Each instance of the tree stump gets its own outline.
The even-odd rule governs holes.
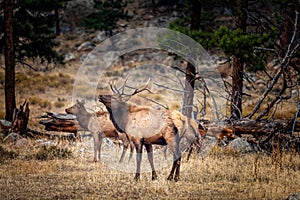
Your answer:
[[[26,133],[27,129],[28,122],[29,118],[30,111],[29,106],[29,102],[25,101],[21,106],[20,104],[20,108],[15,108],[13,113],[13,117],[11,131],[9,132],[19,133],[17,134],[22,134]]]

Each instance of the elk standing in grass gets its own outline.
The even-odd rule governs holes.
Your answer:
[[[148,107],[138,106],[128,102],[130,97],[145,90],[149,91],[147,88],[148,84],[147,84],[139,89],[135,89],[131,95],[124,94],[124,88],[127,87],[132,89],[132,87],[126,85],[126,80],[124,84],[119,90],[115,85],[109,84],[114,94],[114,95],[109,94],[99,95],[99,101],[104,104],[108,111],[115,127],[119,132],[127,134],[135,145],[137,154],[136,158],[137,166],[135,180],[140,180],[140,170],[142,155],[142,147],[145,146],[152,171],[152,181],[158,178],[154,167],[153,158],[153,153],[152,144],[161,145],[168,145],[169,150],[173,151],[173,166],[167,180],[172,180],[179,181],[181,156],[181,152],[189,146],[185,144],[190,144],[196,141],[199,136],[198,129],[191,125],[189,120],[179,112],[164,110],[155,110]]]
[[[119,162],[123,162],[128,147],[130,147],[130,155],[129,159],[131,159],[133,152],[133,145],[124,134],[118,132],[115,128],[112,122],[109,118],[109,113],[100,111],[92,114],[87,112],[84,106],[85,103],[83,99],[81,102],[77,100],[76,104],[70,107],[65,110],[68,114],[74,114],[79,122],[80,126],[88,130],[92,133],[94,142],[94,161],[96,162],[101,159],[101,149],[103,138],[106,137],[120,139],[123,144],[123,151],[121,156]]]

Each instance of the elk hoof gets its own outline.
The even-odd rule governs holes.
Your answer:
[[[135,181],[139,181],[140,179],[140,174],[136,174],[134,178]]]
[[[174,175],[170,174],[167,179],[168,180],[170,181],[173,180],[173,176]]]
[[[175,176],[174,181],[177,182],[179,181],[179,176]]]
[[[152,174],[152,179],[153,181],[158,179],[158,177],[156,173],[154,174]]]

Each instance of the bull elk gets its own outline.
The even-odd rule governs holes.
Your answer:
[[[74,114],[79,122],[80,126],[88,130],[92,133],[94,142],[94,162],[101,160],[101,149],[103,138],[106,137],[120,139],[123,144],[123,151],[121,156],[119,162],[123,162],[128,147],[130,147],[130,155],[129,159],[131,159],[133,152],[133,145],[124,134],[119,133],[115,128],[112,122],[109,118],[109,113],[100,111],[93,113],[88,113],[84,106],[85,103],[83,99],[81,102],[77,100],[77,102],[72,106],[64,110],[69,114]]]
[[[152,144],[161,145],[167,145],[169,150],[173,153],[173,165],[167,180],[178,181],[180,174],[181,152],[189,146],[185,144],[190,144],[196,141],[199,136],[198,127],[196,122],[184,116],[179,111],[161,110],[150,109],[150,107],[140,106],[127,102],[131,97],[136,94],[146,90],[152,92],[147,88],[149,82],[144,86],[137,89],[126,85],[127,78],[125,82],[119,89],[114,84],[110,83],[110,88],[114,94],[100,94],[98,98],[100,102],[104,104],[110,115],[110,117],[116,129],[120,132],[128,135],[134,144],[137,153],[136,156],[137,167],[136,169],[135,180],[140,180],[140,170],[142,155],[142,147],[145,146],[152,171],[152,181],[158,178],[154,166]],[[125,94],[124,91],[126,87],[135,90],[130,94]]]

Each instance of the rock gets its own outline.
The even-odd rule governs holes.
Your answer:
[[[176,11],[173,11],[172,14],[173,17],[178,17],[179,15],[180,14]]]
[[[206,157],[217,144],[218,140],[215,137],[207,136],[203,139],[203,143],[201,145],[199,153],[199,157],[202,158]]]
[[[4,120],[0,120],[0,133],[2,133],[7,134],[9,130],[12,125],[12,123],[8,121]]]
[[[154,16],[150,14],[147,14],[143,16],[143,19],[146,20],[150,20],[154,18]]]
[[[56,146],[57,144],[57,142],[55,141],[49,140],[51,141],[49,141],[45,139],[38,139],[40,140],[36,140],[35,142],[41,145],[46,146]]]
[[[134,11],[130,10],[128,10],[127,15],[131,18],[135,16],[136,14],[135,15]]]
[[[229,143],[227,147],[229,149],[233,149],[231,150],[237,151],[241,153],[248,153],[253,152],[253,148],[250,144],[250,142],[249,144],[245,138],[238,137],[240,138],[237,138],[233,140]]]
[[[173,56],[169,56],[165,58],[162,62],[164,65],[171,66],[174,64],[174,60]]]
[[[14,142],[21,139],[22,138],[19,134],[15,133],[11,133],[5,137],[3,141],[4,142],[9,142],[7,143]]]
[[[112,63],[117,60],[118,60],[121,54],[120,52],[116,51],[108,51],[108,52],[104,54],[103,58],[105,62],[110,64],[111,63]]]
[[[300,192],[296,193],[294,193],[289,195],[287,199],[288,200],[300,200]]]
[[[77,49],[77,51],[89,51],[93,50],[96,46],[94,43],[90,42],[86,41],[88,42],[83,42]]]
[[[143,62],[148,61],[150,60],[146,57],[144,56],[146,55],[141,54],[137,60],[139,62]]]
[[[15,144],[16,147],[22,147],[27,145],[28,144],[28,140],[26,138],[22,138],[18,140],[17,141]]]
[[[68,53],[64,55],[64,61],[67,62],[71,61],[76,60],[76,56],[72,53]]]
[[[106,31],[99,31],[96,35],[96,37],[92,40],[96,42],[101,42],[108,38],[108,37],[105,32]]]

